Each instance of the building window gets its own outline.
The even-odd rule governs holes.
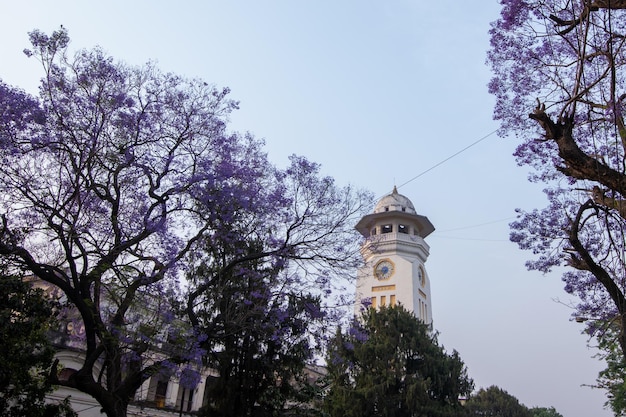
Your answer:
[[[402,212],[405,212],[406,211],[406,207],[402,207]]]
[[[390,295],[390,306],[395,306],[396,304],[396,296],[394,295]]]
[[[372,297],[371,300],[371,308],[376,309],[377,307],[377,297]]]
[[[377,233],[377,232],[376,228],[373,228],[370,233],[372,235],[376,235]]]
[[[179,386],[179,388],[176,405],[176,409],[188,412],[192,412],[193,400],[193,396],[194,390],[185,388],[183,386]]]
[[[168,380],[163,376],[158,375],[152,378],[150,382],[148,390],[147,401],[154,405],[155,407],[160,408],[164,408],[166,403],[167,390],[168,386]]]
[[[408,226],[401,224],[399,225],[398,226],[398,232],[401,233],[407,234],[409,233],[409,229]]]
[[[387,205],[385,208],[385,212],[388,212],[389,211],[389,207]]]
[[[381,302],[380,300],[381,307],[386,305],[386,296],[381,296]]]
[[[393,227],[392,224],[387,224],[382,226],[382,231],[380,232],[384,234],[387,233],[391,233],[393,231]]]
[[[168,383],[168,381],[159,380],[157,383],[155,395],[155,404],[157,408],[161,408],[165,407],[166,398]]]
[[[216,376],[208,375],[206,378],[202,403],[202,407],[210,406],[215,406],[215,401],[212,397],[212,393],[215,388],[217,384],[218,379]]]

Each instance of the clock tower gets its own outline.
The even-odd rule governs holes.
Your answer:
[[[357,272],[357,307],[368,300],[373,308],[401,304],[426,324],[432,324],[432,302],[430,294],[430,282],[424,266],[429,254],[429,246],[423,239],[435,230],[428,218],[417,213],[411,201],[406,197],[398,193],[395,185],[393,192],[381,198],[376,205],[373,213],[365,216],[357,223],[356,228],[366,239],[360,251],[366,263]]]

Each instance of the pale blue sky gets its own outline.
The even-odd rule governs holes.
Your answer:
[[[336,178],[338,183],[368,188],[380,197],[497,129],[491,118],[493,100],[485,88],[491,74],[484,64],[490,22],[498,18],[499,2],[392,0],[383,2],[347,0],[289,1],[107,1],[0,1],[0,79],[34,92],[41,73],[36,61],[27,59],[21,51],[28,46],[27,31],[37,28],[49,33],[63,24],[69,31],[73,49],[99,45],[116,58],[138,65],[154,59],[162,69],[232,88],[232,97],[241,101],[241,109],[232,116],[232,127],[265,138],[270,159],[281,166],[293,152],[323,164],[323,172]],[[581,326],[572,322],[558,273],[544,276],[526,271],[523,264],[528,255],[508,241],[508,225],[517,207],[541,207],[544,203],[540,187],[526,183],[526,169],[517,167],[511,155],[516,139],[501,139],[493,135],[398,189],[412,200],[419,213],[428,216],[437,229],[427,240],[432,252],[426,265],[432,285],[434,323],[447,350],[458,349],[478,387],[499,385],[528,406],[553,406],[566,417],[610,416],[603,408],[604,392],[580,386],[593,383],[601,365],[586,347],[586,338],[579,334]]]

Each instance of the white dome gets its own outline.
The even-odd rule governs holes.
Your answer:
[[[382,197],[376,205],[374,211],[374,213],[386,212],[391,211],[398,211],[405,212],[413,214],[417,214],[413,204],[406,196],[402,195],[397,192],[397,188],[394,186],[392,193]]]

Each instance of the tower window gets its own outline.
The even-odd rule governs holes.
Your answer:
[[[405,225],[400,224],[399,226],[398,224],[398,232],[401,233],[408,234],[409,232],[409,228]]]
[[[405,212],[406,211],[406,207],[402,207],[402,212]]]
[[[385,212],[388,212],[389,210],[389,206],[386,206],[385,208]]]
[[[393,230],[393,226],[391,224],[387,224],[382,226],[382,232],[380,233],[391,233]]]
[[[374,228],[372,229],[370,234],[372,235],[376,235],[377,233],[377,232],[376,228]]]

